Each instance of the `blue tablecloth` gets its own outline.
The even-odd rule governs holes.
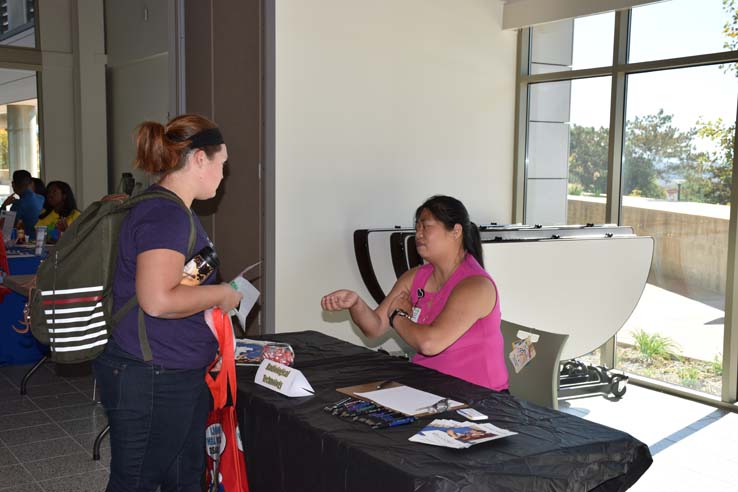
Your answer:
[[[44,355],[45,347],[37,342],[24,324],[24,307],[27,300],[25,296],[12,292],[4,297],[0,305],[0,365],[10,365],[31,364],[36,362]],[[29,250],[22,250],[8,249],[8,261],[11,275],[18,275],[35,274],[42,258],[28,253]]]

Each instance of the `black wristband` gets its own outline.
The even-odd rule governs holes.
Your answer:
[[[410,315],[405,311],[401,309],[397,308],[390,314],[389,319],[389,323],[392,328],[394,328],[394,318],[399,315],[399,316],[404,317],[409,319]]]

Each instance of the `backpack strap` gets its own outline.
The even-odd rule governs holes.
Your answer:
[[[182,207],[187,213],[190,221],[190,228],[188,242],[188,251],[187,258],[192,256],[196,240],[196,228],[193,217],[191,212],[177,195],[173,193],[165,191],[149,191],[131,198],[124,203],[123,207],[127,209],[131,208],[140,202],[150,199],[159,198],[167,199],[176,203]],[[137,319],[139,340],[143,360],[147,362],[153,360],[153,356],[146,331],[144,311],[139,306]],[[117,312],[113,314],[112,320],[114,326],[134,307],[139,305],[135,293]]]

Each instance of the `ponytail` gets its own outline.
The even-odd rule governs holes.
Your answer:
[[[473,222],[468,222],[468,224],[463,227],[463,246],[465,250],[474,257],[482,268],[484,268],[483,250],[482,249],[481,238],[478,226]]]
[[[134,166],[150,174],[165,174],[182,168],[186,161],[186,157],[192,146],[192,137],[203,131],[217,127],[213,122],[206,118],[195,114],[187,114],[176,117],[170,121],[165,126],[155,121],[145,121],[138,126],[136,134],[136,154]],[[201,147],[209,158],[221,149],[221,144],[216,145],[205,145]]]

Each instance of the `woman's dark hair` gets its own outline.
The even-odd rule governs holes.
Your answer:
[[[77,209],[76,199],[70,186],[68,183],[61,181],[50,181],[47,186],[47,192],[51,191],[52,187],[56,187],[61,191],[63,199],[61,206],[58,212],[60,217],[68,217],[73,211]],[[48,192],[47,197],[44,203],[44,210],[38,218],[41,219],[49,215],[54,209],[48,202]]]
[[[415,222],[418,221],[423,210],[426,209],[438,220],[443,223],[447,230],[452,230],[456,224],[460,224],[462,228],[463,246],[464,250],[472,255],[483,268],[484,266],[483,255],[482,251],[480,234],[477,226],[470,220],[468,212],[462,202],[455,198],[449,196],[439,195],[435,195],[426,200],[423,204],[418,207],[415,214]]]
[[[33,191],[37,194],[46,197],[47,191],[47,189],[43,182],[44,181],[39,178],[32,177],[33,187]]]
[[[215,123],[205,117],[194,114],[185,114],[174,118],[165,125],[152,121],[147,121],[140,124],[137,129],[136,142],[136,155],[134,166],[150,174],[165,174],[182,168],[186,161],[186,156],[191,151],[192,137],[204,130],[218,127]],[[210,158],[221,149],[222,144],[201,146],[206,155]]]

